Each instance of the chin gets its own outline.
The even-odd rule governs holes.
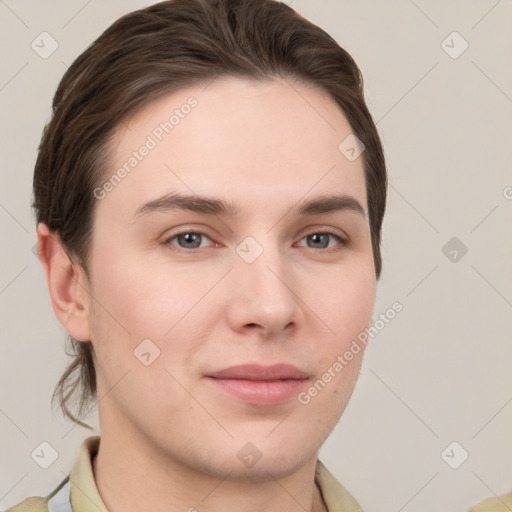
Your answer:
[[[285,431],[280,437],[275,432],[265,439],[268,434],[267,430],[264,436],[260,437],[261,441],[250,441],[236,442],[235,454],[236,458],[235,463],[231,469],[233,478],[242,480],[247,478],[258,481],[266,481],[274,478],[278,479],[286,477],[296,472],[312,458],[316,458],[317,452],[311,442],[311,435],[308,440],[304,439],[299,440],[290,438]]]
[[[293,457],[286,453],[279,453],[271,457],[263,455],[262,458],[251,467],[246,467],[242,464],[238,463],[232,468],[228,479],[234,481],[238,481],[263,482],[285,478],[297,472],[307,461],[307,456],[304,461],[302,457]]]

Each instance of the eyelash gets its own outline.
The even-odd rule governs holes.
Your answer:
[[[327,229],[328,230],[317,231],[313,231],[304,235],[301,239],[301,241],[305,238],[312,235],[316,234],[329,235],[337,239],[340,244],[336,247],[328,249],[325,248],[317,250],[328,254],[340,251],[349,245],[349,243],[346,239],[342,238],[339,234]],[[198,251],[200,248],[185,249],[175,245],[170,242],[181,235],[191,234],[195,234],[211,238],[201,231],[187,230],[180,232],[176,233],[164,239],[163,244],[166,245],[174,245],[174,246],[178,252],[191,252]],[[314,250],[314,248],[308,248]]]

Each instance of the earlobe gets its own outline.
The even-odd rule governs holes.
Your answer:
[[[51,232],[46,224],[38,223],[37,234],[38,239],[37,248],[38,255],[43,267],[52,304],[56,317],[70,335],[77,341],[90,341],[89,316],[89,299],[87,278],[82,268],[77,264],[72,262],[66,253],[59,236]]]

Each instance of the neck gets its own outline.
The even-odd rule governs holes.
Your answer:
[[[100,495],[107,509],[113,511],[134,512],[146,509],[155,512],[178,512],[219,512],[227,510],[243,510],[247,512],[268,512],[278,510],[285,512],[327,512],[327,508],[319,489],[314,481],[314,472],[316,465],[316,458],[294,473],[278,480],[270,477],[266,480],[255,482],[229,480],[204,473],[190,465],[184,465],[168,457],[162,456],[161,450],[152,451],[147,445],[117,436],[111,437],[102,433],[99,452],[92,462],[95,481]]]

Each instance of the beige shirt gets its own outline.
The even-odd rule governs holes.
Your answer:
[[[510,512],[512,509],[512,494],[502,495],[495,498],[489,498],[481,502],[472,508],[471,507],[470,512]]]
[[[48,502],[70,479],[70,499],[73,512],[108,512],[99,494],[94,478],[92,460],[99,448],[100,436],[90,436],[83,441],[77,459],[70,475],[65,479],[47,497],[30,497],[13,507],[9,508],[6,512],[48,512]],[[338,482],[322,463],[318,459],[315,474],[315,480],[319,487],[329,512],[363,512],[359,505],[343,486]]]

